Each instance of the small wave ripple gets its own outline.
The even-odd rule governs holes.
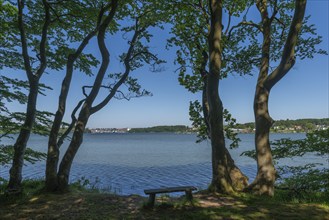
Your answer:
[[[122,195],[128,195],[133,194],[144,195],[144,189],[164,187],[175,186],[191,185],[195,186],[199,189],[206,189],[211,180],[211,163],[200,163],[198,164],[192,164],[175,166],[159,167],[140,167],[118,166],[99,164],[73,164],[70,178],[70,182],[88,180],[89,184],[86,186],[92,187]],[[24,167],[23,174],[24,179],[35,179],[44,177],[45,163],[39,163]],[[256,166],[244,166],[240,168],[251,180],[254,178],[256,170]],[[9,168],[5,168],[0,171],[1,177],[8,179],[9,175],[8,174]],[[181,195],[179,192],[173,195]]]

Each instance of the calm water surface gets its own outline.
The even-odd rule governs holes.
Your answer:
[[[148,133],[146,134],[85,134],[84,141],[75,158],[71,171],[70,181],[73,182],[83,178],[87,178],[93,186],[123,195],[136,194],[144,195],[143,190],[149,188],[185,185],[193,185],[203,189],[207,187],[211,179],[211,149],[210,142],[205,142],[198,144],[195,143],[196,138],[195,134]],[[238,134],[241,141],[239,149],[229,150],[236,163],[245,174],[252,180],[256,174],[256,162],[249,158],[240,156],[242,151],[253,149],[254,141],[254,134]],[[28,165],[23,168],[23,178],[43,178],[45,170],[45,161],[32,165]],[[32,134],[28,146],[36,150],[46,152],[47,144],[47,138]],[[284,164],[303,164],[303,163],[317,160],[316,156],[308,155],[301,160],[293,160],[291,159],[280,162]],[[271,134],[272,140],[288,137],[295,139],[305,138],[305,134]],[[8,178],[8,167],[1,167],[0,173],[1,177]],[[65,149],[65,143],[61,152],[61,157]]]

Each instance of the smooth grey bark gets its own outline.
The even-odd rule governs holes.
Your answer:
[[[48,148],[45,177],[46,176],[45,184],[47,191],[55,191],[58,186],[57,172],[59,159],[59,149],[63,141],[59,137],[59,131],[61,126],[65,111],[66,107],[66,102],[71,83],[74,67],[75,62],[81,54],[84,49],[88,44],[90,39],[94,37],[97,33],[100,27],[101,21],[106,10],[109,8],[110,4],[109,4],[99,10],[100,11],[95,29],[90,32],[82,41],[76,51],[68,56],[66,67],[66,74],[62,82],[61,90],[59,98],[58,106],[53,123],[50,134],[48,142]]]
[[[101,52],[102,58],[102,63],[90,92],[82,106],[71,141],[67,150],[60,164],[58,174],[57,176],[58,180],[58,186],[57,190],[64,191],[68,188],[69,176],[73,160],[83,140],[83,136],[85,128],[90,116],[98,111],[108,104],[110,100],[114,97],[117,92],[119,88],[126,80],[131,70],[131,61],[134,56],[134,49],[137,41],[145,29],[144,27],[139,27],[138,17],[136,19],[135,32],[130,42],[129,43],[130,45],[124,60],[125,70],[121,77],[115,84],[111,89],[110,93],[98,104],[94,106],[93,105],[94,102],[102,85],[102,82],[106,72],[108,66],[110,62],[110,55],[106,47],[105,42],[105,32],[116,11],[118,1],[112,1],[111,11],[109,15],[101,26],[97,35],[98,45]]]
[[[235,162],[231,156],[228,150],[226,148],[227,166],[230,177],[232,181],[232,186],[233,186],[235,190],[243,190],[247,185],[248,187],[248,177],[244,175],[241,171],[235,164]],[[204,51],[202,52],[204,61],[203,59],[202,65],[200,69],[201,76],[203,80],[202,101],[202,106],[203,116],[207,130],[208,135],[211,135],[210,134],[210,128],[208,120],[209,120],[209,106],[207,96],[207,76],[209,73],[205,70],[207,62],[208,62],[208,55],[209,54]],[[209,140],[211,138],[208,136]]]
[[[209,106],[209,116],[208,120],[209,124],[212,149],[212,181],[209,190],[216,192],[227,193],[232,193],[234,191],[228,169],[228,165],[227,150],[225,146],[225,139],[223,129],[223,105],[218,93],[221,65],[221,61],[222,25],[222,0],[209,0],[209,4],[211,17],[209,39],[209,73],[207,81],[207,98]]]
[[[22,54],[24,62],[25,71],[29,82],[29,90],[26,114],[24,122],[17,139],[14,145],[14,155],[12,165],[10,171],[10,177],[7,189],[12,192],[16,191],[20,192],[21,188],[22,174],[22,168],[24,164],[24,157],[26,146],[30,136],[33,125],[35,121],[37,101],[39,86],[39,81],[45,70],[47,65],[46,54],[47,34],[50,23],[50,15],[49,6],[46,0],[42,1],[45,13],[44,23],[42,29],[40,45],[40,66],[34,75],[29,57],[27,39],[24,24],[23,11],[25,2],[20,0],[17,1],[18,9],[18,25],[20,33],[20,38],[22,46]]]
[[[33,125],[35,120],[36,112],[36,107],[38,92],[38,82],[36,81],[30,83],[30,88],[28,98],[26,115],[25,120],[23,126],[20,131],[17,139],[14,145],[14,154],[13,159],[12,166],[10,170],[10,177],[8,185],[8,191],[20,191],[21,184],[22,178],[22,169],[24,162],[24,156],[26,148],[27,143],[29,139]]]
[[[247,191],[251,191],[256,194],[274,196],[274,185],[276,177],[276,171],[273,164],[271,149],[269,139],[270,129],[274,121],[270,116],[268,109],[268,103],[270,92],[273,86],[283,78],[295,64],[295,48],[305,12],[306,4],[306,0],[295,0],[295,10],[286,42],[283,51],[279,66],[269,75],[270,46],[271,42],[271,24],[273,17],[268,17],[267,6],[267,2],[264,0],[262,1],[258,1],[257,6],[262,17],[263,33],[262,60],[260,70],[257,82],[254,100],[254,112],[256,129],[255,136],[255,142],[257,165],[257,175],[255,179],[245,190]]]
[[[117,10],[118,0],[111,1],[111,10],[100,26],[98,31],[97,38],[98,46],[100,50],[102,58],[102,62],[99,70],[96,76],[94,84],[90,93],[82,106],[71,141],[67,150],[60,164],[57,176],[58,182],[57,190],[62,191],[66,190],[68,187],[70,170],[72,165],[73,160],[83,140],[83,135],[86,125],[91,114],[92,105],[100,89],[104,77],[107,69],[110,62],[110,56],[109,52],[106,47],[105,42],[105,33]]]

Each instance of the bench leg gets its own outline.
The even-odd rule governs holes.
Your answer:
[[[190,190],[186,190],[185,192],[187,200],[192,201],[193,199],[192,191]]]
[[[155,194],[151,194],[150,193],[148,202],[147,206],[151,208],[153,208],[155,203]]]

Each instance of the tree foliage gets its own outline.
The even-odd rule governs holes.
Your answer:
[[[305,139],[293,140],[290,138],[285,138],[271,142],[273,155],[278,173],[279,187],[290,190],[295,196],[304,196],[308,193],[321,192],[329,192],[329,169],[327,165],[329,161],[328,157],[329,153],[329,128],[324,130],[317,130],[306,134]],[[325,164],[314,161],[314,163],[309,163],[299,166],[293,165],[284,165],[286,166],[279,165],[280,160],[289,158],[296,160],[302,160],[302,157],[306,154],[310,154],[326,160]],[[251,157],[255,159],[256,155],[255,150],[243,152],[243,155]]]
[[[25,114],[20,112],[13,112],[7,107],[9,103],[26,104],[27,98],[25,94],[25,90],[28,89],[28,83],[24,81],[16,79],[12,79],[8,77],[0,75],[0,80],[0,166],[7,166],[11,163],[14,153],[14,149],[13,145],[3,144],[4,140],[7,141],[13,138],[13,134],[18,132],[23,124]],[[36,125],[33,129],[33,132],[39,134],[47,134],[47,131],[49,131],[49,123],[50,121],[48,117],[50,113],[46,112],[38,112],[38,116],[36,121]],[[27,148],[24,158],[26,162],[30,163],[34,163],[41,160],[45,159],[46,154]]]
[[[96,30],[90,33],[97,37],[98,48],[101,54],[101,62],[94,74],[94,79],[91,85],[86,85],[82,87],[83,99],[79,101],[71,115],[72,121],[65,134],[66,136],[72,128],[74,130],[73,135],[65,154],[58,167],[59,157],[59,148],[62,142],[62,138],[52,137],[52,142],[48,147],[48,151],[46,177],[46,183],[48,191],[60,190],[64,190],[68,187],[69,175],[72,163],[77,152],[83,140],[84,132],[90,116],[96,113],[106,106],[113,98],[130,100],[130,98],[151,95],[151,93],[143,89],[136,78],[130,76],[132,72],[146,65],[150,65],[153,70],[159,65],[164,62],[157,55],[153,53],[148,45],[152,37],[149,31],[150,28],[154,28],[161,27],[161,23],[165,17],[158,9],[162,4],[151,1],[131,1],[125,2],[117,1],[113,1],[109,3],[101,6],[98,15]],[[107,35],[111,36],[114,32],[120,32],[124,34],[123,40],[127,40],[128,49],[119,56],[119,60],[123,65],[125,69],[121,72],[108,72],[108,68],[110,63],[110,53],[105,42]],[[61,87],[66,88],[65,95],[60,95],[59,109],[56,114],[61,116],[55,119],[54,124],[61,120],[65,109],[66,97],[71,80],[67,81],[68,71]],[[105,91],[105,96],[101,97],[99,93],[101,89]],[[57,126],[54,133],[58,132],[59,126]],[[74,115],[79,111],[78,118]],[[107,30],[115,27],[111,32]],[[76,56],[81,56],[77,53]]]
[[[208,1],[191,1],[187,2],[179,1],[172,1],[174,15],[171,21],[173,25],[171,32],[174,36],[168,40],[168,47],[178,47],[176,54],[175,64],[179,65],[178,72],[178,77],[179,83],[192,93],[204,92],[206,78],[209,71],[208,66],[208,44],[210,17]],[[220,79],[225,78],[229,75],[233,74],[240,75],[252,74],[253,66],[257,60],[254,45],[245,44],[246,34],[237,28],[237,22],[242,19],[241,14],[253,3],[243,0],[237,0],[235,1],[227,1],[223,3],[223,9],[228,18],[227,24],[223,24],[222,39],[222,67],[220,73]],[[204,104],[197,100],[190,102],[189,112],[191,121],[193,126],[198,129],[198,136],[197,143],[208,138],[207,124],[205,121],[204,108]],[[233,140],[231,147],[237,147],[239,140],[232,131],[235,126],[236,121],[226,109],[224,112],[226,137]]]
[[[47,68],[55,70],[63,70],[68,54],[72,52],[74,43],[79,42],[90,30],[94,28],[94,22],[97,18],[97,7],[104,3],[101,1],[81,1],[75,0],[69,1],[65,0],[59,1],[46,2],[49,8],[50,18],[50,24],[47,31],[47,45],[46,49],[47,59]],[[0,42],[0,69],[4,67],[15,69],[25,70],[23,59],[20,51],[22,47],[18,26],[17,16],[18,6],[16,1],[1,1],[3,9],[10,8],[10,10],[2,10],[1,16],[2,26],[2,37],[6,40]],[[23,26],[26,31],[26,44],[29,49],[28,53],[32,72],[36,72],[40,64],[40,48],[42,29],[44,21],[44,9],[41,0],[36,1],[26,0],[24,6],[24,22]],[[74,67],[87,74],[91,74],[91,67],[96,66],[99,62],[92,54],[82,54]]]
[[[168,132],[173,133],[171,132],[179,133],[183,133],[192,131],[189,128],[189,127],[182,125],[176,125],[174,126],[158,126],[143,128],[133,128],[129,130],[129,133],[142,133],[147,132],[145,133],[152,132],[150,133],[157,132]]]

